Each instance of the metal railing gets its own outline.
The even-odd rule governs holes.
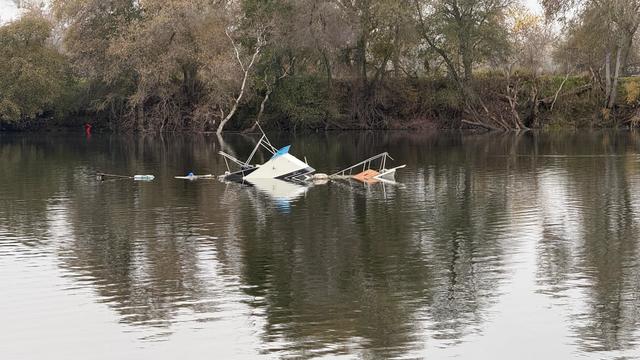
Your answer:
[[[242,169],[254,167],[250,163],[259,148],[262,147],[269,151],[272,155],[276,153],[277,149],[272,145],[266,135],[262,129],[259,124],[257,124],[262,134],[260,139],[250,154],[246,161],[240,160],[229,154],[219,150],[218,154],[224,157],[225,163],[228,171],[231,172],[229,164],[229,160],[238,165]]]
[[[354,170],[365,171],[371,168],[373,164],[377,161],[379,161],[379,166],[378,170],[383,170],[386,166],[386,162],[387,158],[394,160],[386,151],[377,155],[371,157],[349,167],[328,176],[331,177],[352,175]]]

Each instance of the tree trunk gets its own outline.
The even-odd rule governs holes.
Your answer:
[[[606,55],[605,60],[605,96],[607,102],[609,98],[611,93],[611,51],[609,50]]]
[[[607,108],[612,109],[615,104],[616,97],[617,93],[618,82],[621,64],[621,58],[622,48],[618,47],[616,55],[616,59],[614,76],[612,85],[611,89],[607,103]]]
[[[626,69],[626,65],[628,64],[629,55],[630,55],[634,37],[637,30],[638,26],[636,26],[625,33],[623,42],[622,43],[623,45],[621,65],[621,71],[624,75]]]
[[[529,113],[524,124],[525,126],[530,128],[535,127],[540,127],[539,118],[539,111],[538,90],[537,85],[533,84],[530,97],[529,108]]]
[[[360,75],[363,84],[367,85],[367,71],[366,52],[367,42],[366,35],[363,33],[358,41],[358,55],[359,65],[358,63]]]
[[[511,70],[509,68],[509,72],[507,76],[506,95],[507,100],[509,104],[511,110],[512,122],[511,126],[517,130],[520,130],[527,127],[523,123],[521,119],[517,109],[518,103],[519,81],[520,80],[516,80],[512,86],[511,82],[511,78],[510,74]]]
[[[400,78],[400,50],[401,52],[400,45],[399,27],[396,23],[395,27],[393,47],[392,64],[393,66],[394,76],[396,79]]]
[[[255,123],[249,128],[242,132],[246,133],[249,133],[254,132],[261,120],[263,115],[265,106],[267,102],[272,91],[271,88],[268,88],[262,101],[261,102],[259,112],[257,115]]]
[[[460,46],[461,58],[462,56],[464,75],[464,79],[467,84],[471,81],[473,76],[472,71],[472,63],[473,63],[468,44],[466,44],[466,40],[461,39],[464,44]]]
[[[246,87],[246,83],[250,72],[255,62],[255,61],[261,50],[262,43],[261,34],[258,34],[256,47],[253,55],[249,64],[245,67],[243,63],[240,58],[239,51],[235,43],[229,34],[225,32],[227,36],[230,40],[234,48],[235,54],[238,62],[243,71],[243,80],[241,86],[240,91],[234,102],[232,107],[230,111],[221,121],[216,131],[217,134],[221,134],[227,122],[232,118],[235,113],[242,98]]]
[[[259,112],[256,119],[256,124],[259,124],[262,118],[264,112],[265,106],[267,102],[272,91],[269,87],[260,105],[260,107]]]
[[[401,69],[400,64],[399,51],[398,50],[394,50],[394,54],[392,60],[394,78],[398,79],[401,75]]]
[[[325,50],[323,50],[322,53],[322,57],[325,69],[326,75],[327,85],[327,89],[330,91],[332,88],[332,74],[331,63],[327,55]]]
[[[221,134],[227,122],[233,117],[242,98],[245,90],[247,78],[248,78],[249,69],[245,70],[243,79],[239,95],[238,95],[233,104],[232,108],[228,114],[221,121],[216,131],[217,134]]]
[[[137,122],[136,126],[138,131],[143,132],[144,130],[144,123],[143,125],[144,119],[144,106],[142,102],[140,105],[139,103],[137,107],[136,122]]]
[[[553,100],[550,107],[550,112],[554,110],[553,109],[557,100],[558,96],[560,93],[564,85],[568,79],[570,75],[570,71],[569,73],[568,71],[565,77],[559,87],[555,93]]]
[[[183,80],[183,90],[186,96],[187,100],[190,104],[195,102],[197,82],[197,74],[198,70],[196,65],[192,64],[182,64]]]
[[[388,52],[383,60],[381,65],[380,66],[377,70],[374,76],[372,81],[374,86],[378,84],[383,80],[387,65],[392,54]]]

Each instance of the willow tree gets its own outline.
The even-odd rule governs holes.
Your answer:
[[[260,35],[254,37],[255,41],[244,42],[249,36],[240,32],[237,25],[241,15],[237,1],[179,0],[116,0],[110,1],[86,0],[54,0],[53,9],[65,31],[63,40],[64,48],[80,74],[89,81],[95,111],[108,110],[118,126],[128,130],[157,131],[190,129],[195,131],[222,130],[233,115],[250,88],[252,67],[261,47],[262,39]],[[253,59],[245,60],[246,47],[255,50]],[[259,29],[252,34],[261,34]]]
[[[36,117],[47,111],[56,110],[62,110],[63,101],[73,88],[73,81],[66,60],[49,41],[52,29],[52,23],[37,12],[30,12],[19,19],[0,27],[0,84],[0,122],[15,122]]]
[[[128,109],[128,99],[135,90],[136,80],[135,73],[129,69],[125,71],[115,66],[116,58],[109,50],[110,46],[123,32],[130,23],[141,16],[140,11],[133,0],[114,0],[110,1],[94,0],[52,0],[51,6],[54,17],[62,30],[62,48],[64,53],[69,59],[77,76],[86,84],[86,111],[100,111],[112,120],[121,119]]]
[[[230,50],[225,34],[226,21],[223,11],[206,1],[184,1],[180,0],[166,1],[148,0],[140,3],[142,16],[129,24],[111,43],[108,50],[115,60],[113,65],[120,72],[133,71],[136,78],[136,89],[128,99],[128,108],[134,112],[130,118],[135,119],[137,128],[165,131],[187,128],[198,131],[211,129],[220,118],[219,112],[231,101],[230,92],[237,82]]]

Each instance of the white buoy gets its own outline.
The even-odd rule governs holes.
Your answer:
[[[133,179],[136,181],[151,181],[155,179],[154,175],[134,175]]]

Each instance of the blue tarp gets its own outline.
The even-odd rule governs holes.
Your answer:
[[[272,159],[278,156],[282,155],[287,154],[289,150],[291,145],[286,145],[288,146],[283,147],[280,149],[276,151],[272,157]]]

